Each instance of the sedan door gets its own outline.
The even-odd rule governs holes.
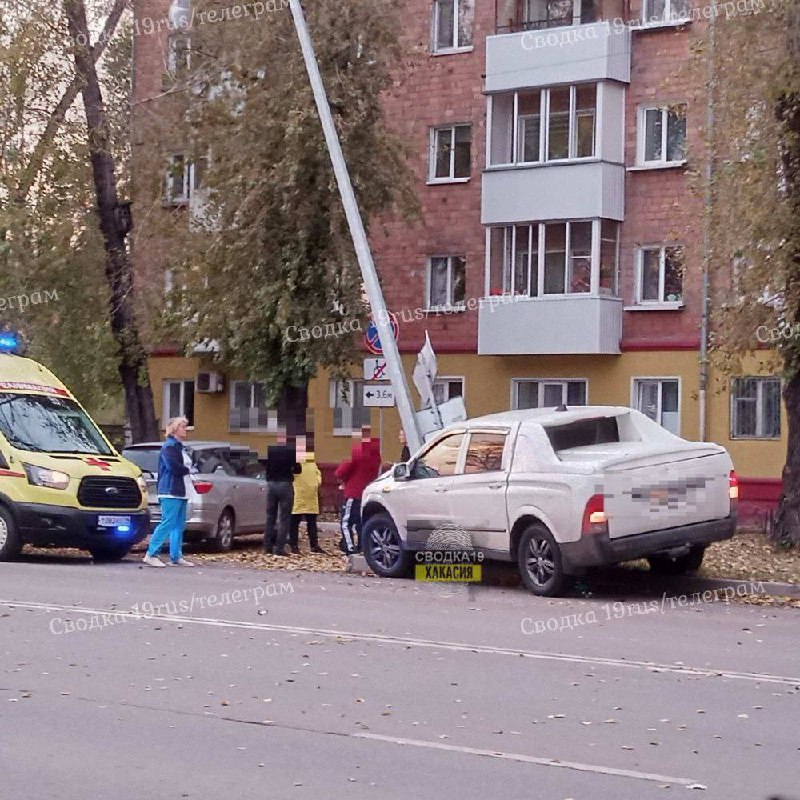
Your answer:
[[[509,535],[506,499],[508,466],[510,461],[509,430],[473,430],[469,434],[463,468],[453,477],[450,492],[450,499],[453,511],[453,522],[456,528],[469,534],[475,547],[491,557],[507,557],[509,548],[508,539]]]
[[[394,483],[391,488],[391,498],[388,502],[397,525],[406,529],[408,541],[413,550],[426,546],[433,531],[450,525],[452,512],[449,494],[452,480],[460,461],[462,445],[465,435],[463,431],[450,433],[436,441],[411,462],[411,477],[407,480]]]

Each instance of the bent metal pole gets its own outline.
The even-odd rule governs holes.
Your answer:
[[[379,335],[390,381],[395,395],[401,422],[411,451],[418,449],[422,443],[412,401],[369,245],[336,129],[301,5],[300,0],[289,0],[290,7],[333,167],[372,313]]]

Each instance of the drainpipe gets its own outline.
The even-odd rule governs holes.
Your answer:
[[[705,197],[705,220],[703,236],[702,270],[701,277],[701,309],[699,375],[699,441],[707,441],[707,401],[708,367],[709,299],[709,278],[711,251],[710,231],[713,196],[712,184],[714,165],[714,136],[715,44],[715,22],[713,14],[709,21],[709,44],[707,90],[706,129]]]

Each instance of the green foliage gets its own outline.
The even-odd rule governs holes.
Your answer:
[[[30,166],[40,137],[74,72],[68,35],[60,4],[34,4],[17,0],[5,0],[0,11],[0,237],[0,298],[6,300],[0,321],[20,329],[29,343],[29,355],[51,367],[93,412],[119,404],[119,376],[116,369],[116,349],[109,331],[108,292],[104,273],[105,257],[97,226],[85,127],[78,103],[68,114],[35,173],[33,185],[21,194],[18,190],[26,169]],[[124,164],[129,146],[127,116],[130,68],[130,24],[121,27],[106,53],[102,71],[116,153]],[[33,302],[23,308],[16,298],[38,292],[51,292],[48,302]],[[108,4],[97,2],[89,8],[100,22]]]
[[[173,236],[183,237],[175,284],[184,287],[173,299],[173,334],[187,341],[215,340],[220,361],[255,380],[265,381],[272,403],[286,385],[304,386],[321,365],[342,374],[356,354],[352,334],[296,342],[291,327],[333,326],[364,313],[361,278],[289,10],[284,8],[260,18],[196,24],[191,37],[195,60],[181,109],[170,119],[184,122],[182,129],[195,160],[207,155],[205,228],[187,226],[185,217],[174,217]],[[380,95],[391,87],[392,72],[400,63],[396,6],[388,0],[322,0],[307,5],[308,23],[365,223],[396,205],[407,214],[415,210],[404,146],[385,130]],[[195,21],[212,8],[220,14],[227,4],[208,0],[196,4]],[[164,156],[175,138],[175,130],[166,125],[162,139]]]

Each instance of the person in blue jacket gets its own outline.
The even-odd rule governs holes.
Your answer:
[[[182,443],[186,438],[188,429],[188,421],[184,418],[175,418],[170,420],[166,428],[167,436],[159,455],[157,490],[162,513],[161,521],[152,533],[150,543],[143,561],[147,566],[158,567],[171,566],[194,567],[193,563],[182,557],[182,545],[187,513],[189,475],[191,471],[191,460]],[[157,556],[167,538],[169,538],[170,561],[166,564]]]

